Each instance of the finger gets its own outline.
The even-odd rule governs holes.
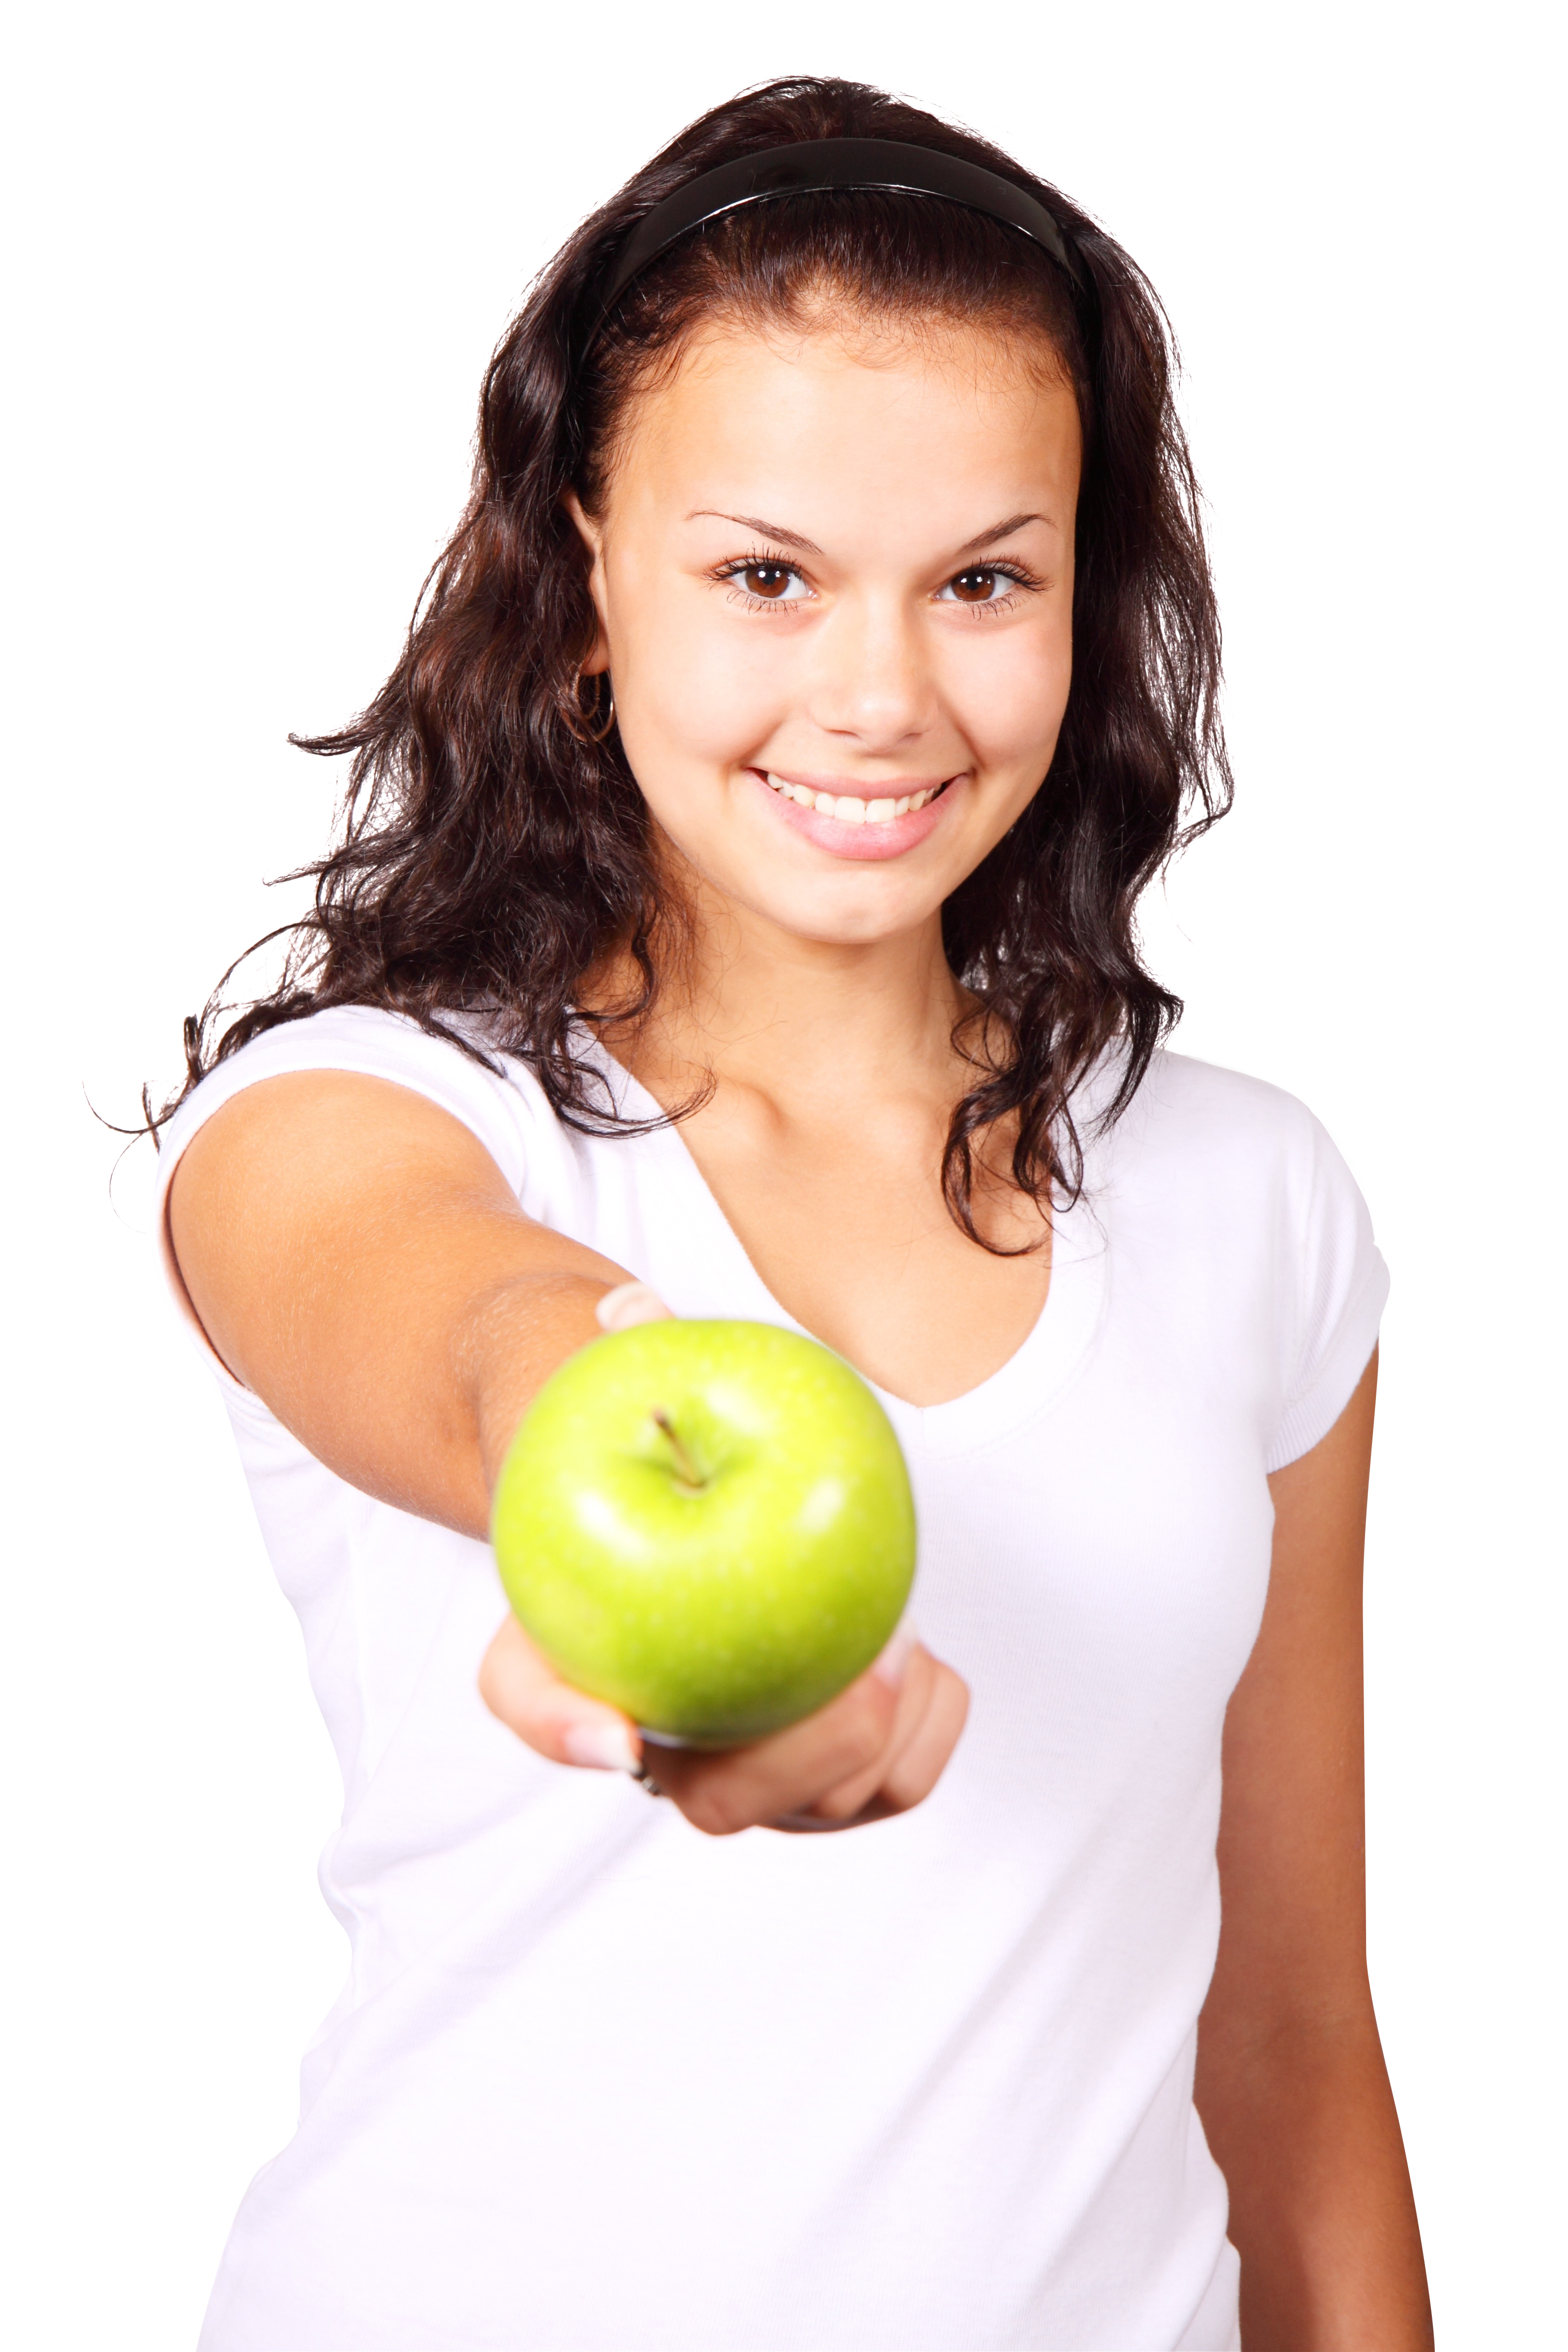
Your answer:
[[[877,1801],[895,1812],[909,1810],[928,1797],[945,1768],[963,1730],[969,1707],[968,1687],[952,1668],[940,1661],[933,1661],[933,1685],[927,1705],[908,1743],[892,1762],[877,1792]]]
[[[871,1766],[885,1753],[897,1706],[897,1695],[875,1673],[868,1673],[817,1714],[759,1743],[719,1756],[658,1748],[648,1752],[647,1768],[658,1785],[698,1828],[711,1835],[726,1835],[772,1821],[782,1814],[805,1811],[828,1790]]]
[[[825,1793],[808,1809],[812,1815],[831,1822],[845,1822],[858,1816],[881,1789],[886,1779],[917,1735],[928,1709],[938,1680],[939,1664],[919,1643],[912,1645],[904,1662],[888,1739],[880,1753],[864,1768]]]
[[[671,1319],[671,1312],[650,1286],[638,1281],[627,1281],[606,1292],[597,1303],[595,1316],[605,1332],[616,1332],[658,1319]]]
[[[807,1811],[781,1818],[771,1826],[802,1832],[856,1828],[908,1810],[931,1792],[950,1758],[966,1718],[969,1694],[957,1675],[922,1649],[913,1661],[887,1751],[872,1770],[858,1774],[822,1798]]]
[[[913,1626],[906,1616],[868,1671],[866,1678],[893,1692],[895,1706],[887,1744],[878,1755],[863,1761],[859,1769],[838,1787],[845,1791],[860,1790],[862,1795],[841,1805],[833,1801],[838,1791],[827,1790],[812,1806],[802,1809],[801,1817],[827,1810],[834,1820],[847,1819],[878,1783],[888,1757],[907,1739],[918,1714],[923,1687],[923,1669],[917,1667],[912,1687],[907,1679],[917,1655],[925,1656]]]
[[[634,1727],[621,1713],[574,1688],[560,1677],[531,1641],[516,1618],[509,1614],[496,1633],[482,1662],[479,1680],[479,1693],[493,1714],[535,1752],[558,1763],[636,1773],[640,1767],[640,1743]]]

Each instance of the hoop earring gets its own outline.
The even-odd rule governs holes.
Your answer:
[[[570,732],[582,743],[598,745],[605,740],[616,724],[616,709],[614,693],[607,671],[595,674],[595,702],[591,712],[584,709],[581,693],[584,673],[580,669],[571,689],[572,709],[563,707],[562,715]],[[605,696],[600,696],[600,680],[606,690]],[[601,700],[608,701],[601,718]]]

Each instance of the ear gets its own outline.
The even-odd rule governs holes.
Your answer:
[[[598,623],[594,645],[582,664],[581,675],[593,676],[607,670],[610,659],[607,629],[602,528],[584,510],[574,490],[563,494],[563,505],[590,553],[591,566],[588,583]]]

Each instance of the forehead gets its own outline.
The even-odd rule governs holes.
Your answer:
[[[928,318],[907,323],[829,315],[803,326],[710,322],[688,340],[671,365],[633,400],[623,425],[609,488],[610,510],[689,505],[774,514],[782,499],[818,498],[859,509],[1000,502],[997,512],[1015,511],[1043,495],[1070,501],[1077,486],[1081,440],[1076,397],[1057,353],[1043,336]]]

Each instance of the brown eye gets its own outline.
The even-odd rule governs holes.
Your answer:
[[[746,565],[740,576],[747,592],[765,601],[780,601],[784,597],[794,575],[789,567],[774,562],[758,562]]]
[[[984,567],[971,567],[959,574],[949,583],[956,600],[970,604],[980,604],[992,601],[998,579],[995,571]]]

